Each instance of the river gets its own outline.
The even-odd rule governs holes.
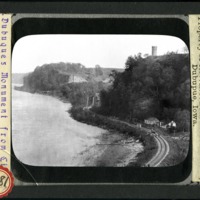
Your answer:
[[[34,166],[95,166],[102,163],[106,166],[115,166],[113,165],[122,166],[128,164],[129,160],[135,158],[138,153],[142,151],[142,144],[134,142],[128,144],[129,146],[117,148],[116,145],[114,147],[110,147],[110,143],[122,141],[126,139],[123,135],[115,134],[111,134],[106,130],[79,122],[71,118],[68,112],[72,104],[68,103],[65,103],[53,97],[39,94],[33,94],[12,89],[12,143],[15,155],[23,163]],[[112,153],[114,149],[117,153]],[[104,145],[107,141],[108,145]]]

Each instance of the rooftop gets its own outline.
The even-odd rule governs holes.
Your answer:
[[[150,117],[150,118],[144,120],[153,121],[159,122],[159,120],[158,119],[154,117]]]

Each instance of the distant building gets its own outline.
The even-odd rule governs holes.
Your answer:
[[[171,128],[176,129],[176,122],[172,121],[170,122],[165,124],[161,124],[160,127],[166,129],[170,129]]]
[[[168,129],[170,133],[175,133],[176,129],[176,123],[174,121],[170,121],[172,122],[168,123],[167,128]]]
[[[72,75],[70,75],[68,83],[74,83],[83,82],[87,82],[87,80],[80,76]]]
[[[158,119],[154,117],[150,117],[150,118],[144,120],[144,123],[150,125],[159,125],[159,120]]]
[[[176,128],[176,123],[174,121],[170,121],[172,122],[168,123],[168,128]]]

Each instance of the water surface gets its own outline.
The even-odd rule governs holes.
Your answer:
[[[19,160],[26,164],[38,166],[74,166],[81,165],[80,160],[75,159],[79,153],[92,146],[98,142],[101,135],[107,131],[100,128],[81,123],[71,118],[69,113],[67,112],[71,107],[70,103],[64,103],[57,99],[49,96],[18,91],[13,89],[12,92],[12,140],[14,152]]]

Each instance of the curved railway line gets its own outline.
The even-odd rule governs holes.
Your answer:
[[[151,158],[151,160],[146,163],[146,166],[151,167],[158,167],[167,156],[170,150],[169,144],[168,143],[164,137],[157,133],[155,133],[151,135],[153,136],[151,137],[154,137],[157,143],[158,147],[156,154]],[[131,127],[134,127],[135,129],[136,126],[127,122],[122,121],[117,119],[111,119],[117,121],[118,121],[127,125]],[[148,132],[151,130],[146,128],[141,128],[144,130]]]
[[[146,166],[152,167],[156,167],[160,165],[164,159],[165,159],[169,152],[169,145],[167,141],[160,135],[155,135],[154,137],[156,140],[158,147],[157,152],[151,160],[147,162]]]

